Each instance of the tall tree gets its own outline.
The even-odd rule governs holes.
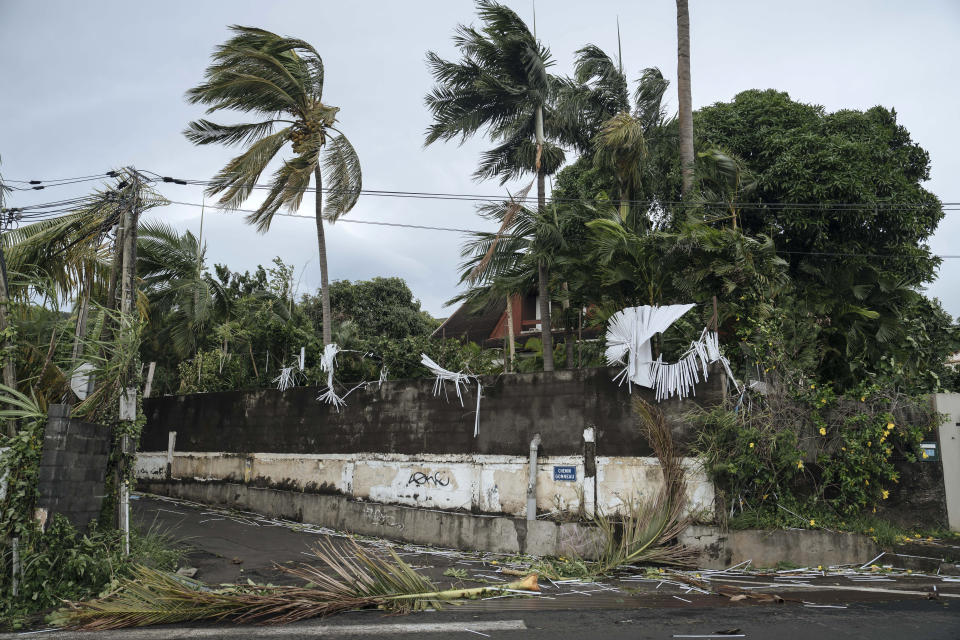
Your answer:
[[[499,177],[503,183],[524,173],[533,172],[536,176],[538,211],[545,210],[545,177],[558,169],[564,161],[564,153],[555,142],[565,137],[560,119],[556,117],[554,101],[560,83],[547,70],[553,63],[549,49],[542,45],[514,11],[492,0],[479,0],[476,9],[484,26],[479,30],[462,24],[458,27],[453,40],[463,55],[459,62],[449,62],[433,52],[428,52],[428,64],[437,84],[425,99],[435,121],[427,130],[426,144],[458,138],[462,140],[484,128],[496,146],[483,154],[480,166],[473,176],[478,179]],[[540,260],[537,271],[541,333],[544,351],[544,370],[553,371],[553,349],[551,327],[551,306],[548,264]]]
[[[693,186],[694,174],[694,152],[691,83],[690,55],[689,13],[687,0],[676,0],[677,10],[678,45],[678,83],[680,158],[682,170],[682,193],[685,198],[690,193]]]
[[[321,280],[324,345],[332,341],[332,328],[324,220],[332,223],[352,209],[359,197],[362,179],[359,159],[351,143],[335,124],[339,108],[323,103],[324,69],[322,59],[313,46],[303,40],[281,36],[262,29],[234,25],[230,29],[235,35],[217,48],[205,73],[205,81],[187,92],[188,102],[208,105],[207,113],[225,109],[260,115],[262,119],[256,122],[236,125],[222,125],[203,119],[190,123],[184,134],[195,144],[247,145],[246,150],[227,164],[214,178],[207,191],[209,195],[221,194],[220,205],[238,208],[251,193],[262,173],[288,142],[292,143],[293,158],[286,159],[274,173],[265,200],[247,219],[263,233],[268,230],[275,214],[282,207],[296,212],[313,176],[315,189],[315,212]],[[328,180],[326,208],[322,199],[324,174]]]

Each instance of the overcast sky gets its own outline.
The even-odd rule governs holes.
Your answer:
[[[432,84],[424,62],[427,49],[453,58],[451,36],[457,23],[474,21],[474,5],[468,0],[389,2],[269,1],[190,1],[141,2],[0,0],[0,154],[7,179],[48,179],[90,175],[128,164],[182,178],[208,179],[233,155],[229,149],[193,146],[180,134],[187,122],[202,116],[202,109],[185,103],[183,93],[200,80],[213,47],[228,38],[227,24],[253,25],[311,41],[323,57],[326,69],[325,102],[340,107],[339,121],[361,157],[365,189],[500,194],[496,182],[477,184],[470,179],[484,142],[421,147],[429,116],[422,99]],[[931,153],[932,169],[928,188],[946,202],[960,202],[960,186],[953,183],[960,170],[960,91],[955,81],[960,52],[960,1],[811,0],[796,2],[690,0],[693,108],[731,99],[741,90],[772,88],[788,92],[794,100],[824,105],[828,110],[892,106],[914,139]],[[442,304],[455,293],[461,236],[452,232],[398,229],[350,223],[349,218],[477,229],[489,227],[469,202],[363,197],[348,217],[327,232],[331,279],[364,279],[379,275],[404,277],[427,310],[437,317],[450,314]],[[676,106],[676,4],[670,0],[635,2],[540,0],[536,18],[538,36],[553,50],[556,73],[571,73],[574,51],[589,42],[616,53],[616,21],[619,16],[624,64],[632,78],[644,67],[658,66],[671,81],[670,110]],[[252,269],[278,255],[297,268],[301,292],[314,291],[320,280],[313,219],[277,218],[268,234],[260,235],[237,214],[207,213],[204,226],[210,268],[217,261],[235,270]],[[940,298],[953,316],[960,315],[960,259],[947,260],[929,293]],[[935,253],[960,255],[960,212],[949,213],[930,243]],[[199,208],[173,204],[149,214],[198,233]],[[91,182],[11,197],[14,206],[84,195]],[[172,200],[201,203],[200,187],[161,185],[161,191]],[[531,22],[530,0],[507,3]],[[311,215],[313,204],[308,195],[301,212]]]

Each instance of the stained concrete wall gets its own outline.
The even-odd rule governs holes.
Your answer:
[[[316,400],[321,390],[315,387],[299,387],[286,391],[256,390],[159,397],[143,401],[147,419],[139,449],[145,451],[166,450],[168,432],[177,431],[177,449],[190,452],[348,454],[356,453],[525,455],[534,433],[542,434],[541,455],[558,456],[580,455],[583,451],[583,428],[593,425],[598,429],[597,454],[611,456],[649,456],[650,448],[639,434],[630,399],[637,395],[653,403],[653,393],[647,389],[634,387],[632,395],[611,380],[618,371],[612,367],[483,377],[483,392],[480,408],[479,437],[473,438],[477,387],[471,384],[460,404],[452,388],[436,397],[433,378],[396,380],[354,391],[340,411]],[[718,368],[697,389],[697,397],[659,402],[680,446],[687,444],[695,437],[682,415],[696,404],[713,405],[722,398],[723,376]]]
[[[223,481],[281,488],[310,493],[338,494],[362,501],[525,517],[528,477],[528,459],[524,457],[462,454],[289,454],[267,453],[242,454],[194,452],[174,452],[170,471],[172,478],[193,481]],[[659,460],[648,457],[620,457],[600,456],[596,458],[596,497],[592,478],[586,478],[583,456],[552,456],[538,459],[536,495],[538,513],[559,512],[593,514],[598,503],[604,513],[615,513],[630,499],[654,496],[663,483]],[[688,510],[708,520],[713,514],[714,491],[697,460],[686,458]],[[140,452],[137,457],[137,477],[143,481],[165,479],[167,472],[167,452]],[[575,467],[576,481],[554,480],[553,466]]]
[[[235,482],[317,493],[335,493],[364,501],[479,513],[525,515],[529,442],[536,432],[541,435],[536,495],[538,513],[565,511],[592,515],[598,506],[606,513],[616,512],[627,500],[653,495],[663,483],[659,465],[640,433],[631,400],[638,395],[653,403],[652,391],[634,386],[632,394],[612,381],[617,369],[601,368],[483,377],[479,437],[473,437],[477,387],[471,384],[461,404],[452,388],[435,395],[433,378],[391,381],[352,393],[341,411],[317,401],[320,389],[304,387],[286,391],[260,390],[162,397],[144,401],[147,420],[138,454],[138,478],[155,480],[167,477]],[[694,436],[683,415],[699,404],[718,403],[723,393],[722,375],[718,369],[697,388],[698,397],[658,403],[682,451]],[[712,517],[714,490],[695,460],[687,459],[689,510]],[[554,480],[554,466],[574,467],[576,481]],[[176,432],[176,453],[167,461],[168,432]],[[592,428],[597,444],[585,443],[585,429]]]
[[[100,515],[104,492],[104,483],[112,439],[112,431],[107,427],[68,418],[70,405],[50,405],[39,470],[39,492],[38,507],[46,512],[48,519],[59,512],[78,528],[83,528]]]
[[[140,487],[148,492],[210,504],[244,509],[270,516],[319,525],[360,534],[440,547],[510,554],[524,553],[539,556],[564,556],[570,558],[596,559],[605,544],[604,535],[595,527],[579,523],[562,523],[540,520],[529,522],[523,519],[423,509],[358,501],[338,495],[313,494],[224,482],[143,480]],[[750,560],[755,567],[772,567],[782,561],[802,566],[865,563],[876,557],[879,552],[875,544],[864,536],[805,530],[772,531],[722,531],[716,527],[690,526],[680,537],[680,542],[697,553],[696,566],[706,569],[722,569]]]

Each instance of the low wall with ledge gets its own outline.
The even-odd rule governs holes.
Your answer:
[[[181,479],[193,482],[219,481],[311,493],[338,494],[356,500],[463,512],[526,516],[526,497],[529,474],[528,458],[517,456],[453,454],[289,454],[267,453],[238,454],[218,452],[174,452],[170,472],[171,480]],[[653,496],[663,484],[659,460],[649,457],[617,457],[599,456],[595,458],[596,477],[585,477],[584,456],[538,457],[536,492],[538,515],[593,514],[598,504],[604,514],[617,512],[628,500]],[[686,458],[688,509],[702,519],[712,519],[714,491],[695,458]],[[140,452],[137,457],[137,478],[146,481],[161,481],[167,478],[167,452]]]

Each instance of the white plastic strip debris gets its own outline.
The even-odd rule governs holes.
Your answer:
[[[613,380],[627,383],[630,392],[632,383],[654,389],[657,402],[675,396],[682,398],[695,393],[695,385],[708,378],[708,365],[720,361],[728,377],[739,391],[740,387],[733,375],[728,362],[720,350],[718,333],[704,329],[698,340],[692,342],[689,349],[674,363],[664,363],[661,358],[653,361],[650,340],[655,334],[663,332],[694,305],[684,304],[661,307],[651,306],[630,307],[613,314],[608,323],[606,357],[609,365],[624,364],[625,368]]]
[[[441,367],[426,354],[421,353],[421,363],[436,376],[434,388],[434,396],[439,395],[441,389],[446,393],[445,382],[453,382],[460,404],[464,406],[461,384],[465,391],[471,380],[477,383],[477,392],[474,437],[479,435],[479,412],[482,393],[482,386],[479,377],[462,372],[452,372]]]
[[[320,363],[321,370],[327,374],[327,388],[325,392],[318,396],[318,400],[332,405],[339,411],[340,407],[345,405],[344,399],[338,396],[334,388],[334,372],[336,356],[340,349],[336,343],[328,343],[324,348]]]
[[[287,390],[296,386],[299,371],[298,373],[296,366],[282,367],[281,370],[280,375],[272,381],[277,385],[277,389],[282,392]]]

